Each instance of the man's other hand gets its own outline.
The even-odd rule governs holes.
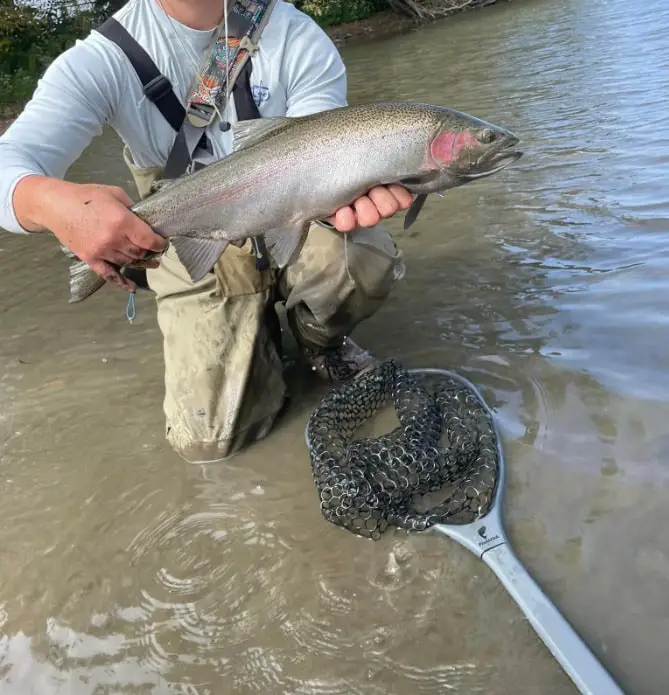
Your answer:
[[[332,216],[325,220],[331,224],[340,232],[349,232],[358,227],[371,227],[377,224],[383,219],[390,218],[399,211],[408,209],[413,201],[411,193],[403,187],[398,185],[382,186],[371,189],[368,194],[357,199],[352,205],[341,208]]]
[[[14,204],[19,222],[29,231],[36,232],[50,230],[62,244],[90,266],[92,270],[109,282],[113,282],[130,291],[136,289],[135,284],[120,274],[115,266],[134,265],[138,267],[158,268],[158,261],[145,259],[146,252],[158,252],[164,250],[167,242],[138,217],[129,210],[132,202],[123,189],[113,186],[71,183],[39,176],[30,176],[21,180],[15,189]]]

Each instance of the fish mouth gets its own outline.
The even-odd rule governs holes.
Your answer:
[[[460,174],[463,178],[472,179],[486,177],[496,173],[502,170],[523,156],[523,152],[512,148],[520,142],[519,138],[513,134],[509,134],[497,144],[489,149],[482,155],[478,158],[472,171]]]

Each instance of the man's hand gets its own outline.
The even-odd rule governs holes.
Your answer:
[[[379,223],[381,219],[385,219],[391,217],[399,211],[408,209],[413,201],[411,193],[404,187],[397,185],[375,187],[368,194],[357,199],[352,206],[347,206],[338,210],[334,216],[329,217],[325,220],[335,226],[339,232],[349,232],[358,227],[371,227]]]
[[[134,291],[136,287],[134,283],[120,275],[112,265],[123,266],[131,264],[138,266],[152,268],[158,267],[158,261],[144,261],[146,252],[164,250],[167,242],[127,208],[133,204],[123,189],[112,186],[72,183],[39,176],[30,176],[21,180],[14,191],[14,208],[19,222],[27,231],[37,232],[49,230],[68,248],[105,280],[115,283],[129,291]]]

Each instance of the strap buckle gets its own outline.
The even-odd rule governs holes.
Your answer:
[[[259,48],[259,44],[252,41],[248,35],[244,35],[240,41],[239,47],[239,51],[245,50],[250,56],[255,56]]]
[[[200,102],[190,102],[187,106],[187,119],[195,128],[204,128],[208,126],[214,121],[216,114],[214,107],[208,104]]]
[[[168,78],[161,74],[159,74],[148,82],[143,89],[145,96],[154,103],[165,96],[171,91],[172,87],[171,83]]]

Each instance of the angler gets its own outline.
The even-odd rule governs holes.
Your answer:
[[[119,187],[63,182],[64,173],[107,123],[124,141],[123,155],[142,199],[149,197],[157,180],[174,178],[220,160],[232,152],[231,123],[262,117],[304,116],[346,106],[347,81],[344,64],[333,43],[313,20],[284,0],[237,0],[224,12],[224,0],[130,0],[115,15],[50,64],[25,110],[0,139],[0,227],[17,234],[53,233],[67,249],[105,279],[134,292],[138,285],[154,291],[164,346],[166,439],[187,462],[219,461],[267,434],[284,405],[286,390],[282,374],[280,335],[273,304],[290,296],[301,298],[287,314],[306,363],[325,379],[349,377],[373,358],[345,336],[380,307],[393,286],[399,253],[389,234],[377,223],[412,205],[411,194],[401,186],[378,186],[342,208],[322,224],[312,223],[293,264],[279,277],[267,263],[262,238],[227,248],[208,274],[194,283],[170,244],[162,256],[168,242],[128,209],[133,201]],[[348,246],[348,273],[344,267],[344,233],[366,227],[365,244]],[[145,266],[145,271],[117,269],[131,264]]]

